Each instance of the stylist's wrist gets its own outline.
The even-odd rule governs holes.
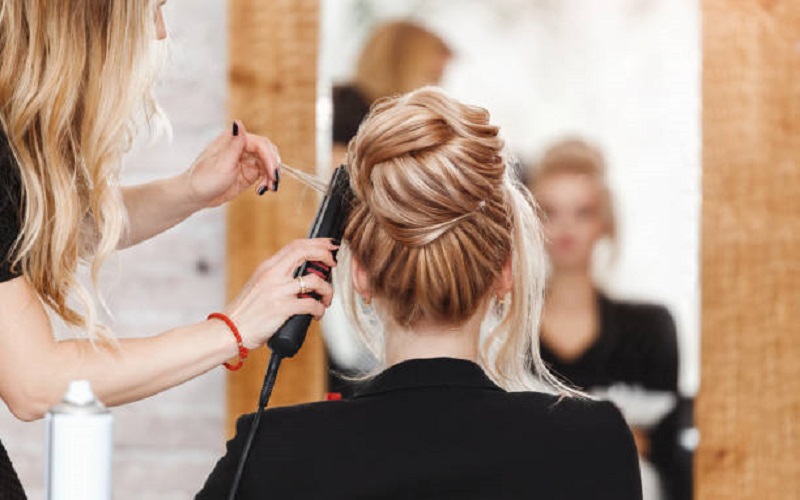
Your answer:
[[[209,196],[204,196],[197,190],[192,177],[192,169],[190,168],[178,175],[169,179],[173,192],[177,194],[179,199],[188,212],[193,213],[212,207],[212,201]]]
[[[227,360],[236,357],[239,351],[237,341],[226,324],[218,320],[211,319],[205,321],[203,324],[206,329],[213,340],[214,344],[218,346],[221,359]]]
[[[229,306],[223,313],[235,324],[241,338],[243,347],[251,351],[259,348],[265,344],[271,337],[273,333],[265,333],[254,327],[254,322],[249,317],[246,311],[238,310]],[[229,335],[232,341],[236,344],[236,340],[229,330]]]

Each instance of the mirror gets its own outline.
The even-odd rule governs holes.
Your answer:
[[[323,3],[320,70],[320,165],[339,162],[342,152],[341,137],[351,133],[379,86],[364,90],[365,63],[377,72],[389,53],[365,55],[392,44],[392,36],[403,40],[394,53],[410,52],[409,63],[400,54],[390,67],[408,72],[395,78],[395,86],[436,83],[459,99],[488,108],[522,167],[557,232],[557,218],[580,207],[559,197],[558,190],[534,173],[559,151],[574,161],[575,155],[605,171],[603,182],[610,192],[614,238],[606,230],[591,252],[591,280],[602,293],[587,315],[596,319],[597,333],[571,336],[566,303],[556,290],[549,290],[542,337],[554,369],[577,373],[583,365],[595,367],[605,362],[604,380],[588,380],[591,392],[603,393],[622,407],[639,445],[646,499],[690,498],[691,494],[691,452],[697,439],[691,423],[692,399],[698,388],[700,174],[700,55],[699,6],[696,0],[616,0],[608,2],[537,0],[478,1],[412,0],[382,2],[375,0],[339,0]],[[342,311],[330,311],[324,327],[333,365],[340,368],[365,362],[363,352],[354,346]],[[551,240],[551,260],[563,259],[552,264],[551,280],[564,278],[571,247],[581,247],[581,237],[568,231]],[[649,352],[647,360],[633,355],[602,361],[591,353],[613,344],[605,335],[610,331],[622,336],[614,342],[630,342],[635,353]],[[625,374],[625,365],[647,366]],[[579,138],[565,150],[562,140]]]

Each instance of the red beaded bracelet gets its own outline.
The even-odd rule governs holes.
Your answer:
[[[239,370],[243,365],[244,361],[249,355],[249,350],[244,345],[240,334],[234,322],[226,315],[222,313],[214,312],[207,317],[208,320],[214,319],[218,319],[224,322],[229,328],[233,334],[237,342],[239,358],[236,364],[231,364],[227,362],[223,363],[226,369],[233,371]]]

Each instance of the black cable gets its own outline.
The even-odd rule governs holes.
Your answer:
[[[260,422],[263,413],[267,405],[276,380],[279,367],[283,357],[274,351],[273,351],[270,358],[259,398],[259,406],[257,410],[244,445],[233,481],[228,496],[228,500],[235,500],[238,489],[252,444]]]

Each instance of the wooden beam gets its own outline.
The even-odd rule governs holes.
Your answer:
[[[702,336],[701,388],[696,412],[701,442],[696,458],[697,492],[698,499],[734,498],[739,499],[800,498],[800,268],[800,3],[796,0],[703,0],[703,113]]]
[[[250,131],[266,135],[279,147],[283,160],[290,165],[312,167],[315,163],[318,14],[318,0],[229,0],[229,53],[230,117],[242,120]],[[317,195],[293,180],[283,178],[278,193],[269,193],[262,198],[249,194],[241,197],[228,208],[227,265],[229,298],[235,296],[259,263],[293,239],[305,237],[317,205]],[[302,350],[295,358],[284,361],[270,405],[284,405],[319,400],[324,393],[326,365],[319,329],[314,325]],[[269,351],[263,348],[252,354],[241,371],[229,374],[227,386],[227,430],[231,436],[237,416],[255,410]]]

